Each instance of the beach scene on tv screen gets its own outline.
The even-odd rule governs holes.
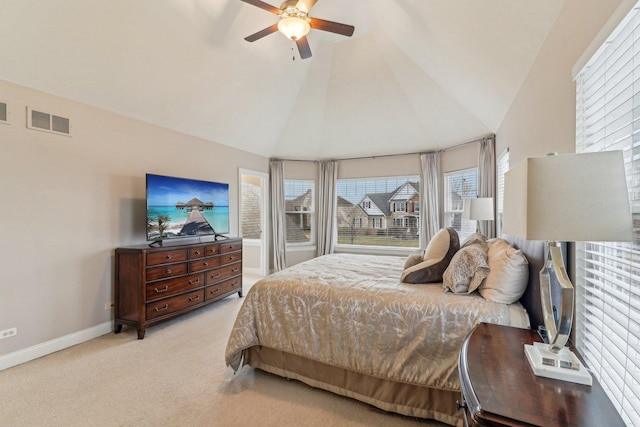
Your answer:
[[[229,232],[229,188],[228,184],[148,174],[147,179],[147,240],[207,235]]]

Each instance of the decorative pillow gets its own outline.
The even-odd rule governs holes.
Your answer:
[[[482,297],[488,300],[500,303],[509,304],[513,303],[519,300],[524,293],[528,284],[529,270],[529,264],[524,254],[519,250],[514,248],[505,239],[491,239],[488,243],[488,263],[490,270],[486,279],[480,286],[478,290]]]
[[[487,263],[487,253],[483,244],[477,243],[460,249],[454,256],[443,275],[443,285],[445,292],[461,294],[468,294],[476,290],[489,273],[489,267]]]
[[[459,238],[457,232],[452,228],[444,228],[434,235],[425,250],[422,262],[411,266],[405,269],[400,280],[407,283],[429,283],[442,281],[442,276],[453,256],[459,248]],[[408,258],[405,265],[411,262]]]
[[[410,254],[406,260],[404,266],[403,270],[409,269],[408,268],[420,263],[424,260],[424,252],[423,250],[419,250]]]
[[[474,244],[478,244],[482,245],[485,250],[485,252],[488,248],[486,247],[487,241],[487,237],[480,233],[474,233],[467,238],[461,246],[461,248],[463,248]]]

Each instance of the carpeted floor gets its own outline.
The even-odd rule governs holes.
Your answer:
[[[235,373],[223,363],[226,342],[237,312],[243,300],[234,295],[208,307],[148,329],[144,340],[138,340],[135,330],[125,327],[120,334],[109,334],[76,346],[0,372],[0,425],[7,426],[390,426],[443,426],[443,424],[384,413],[359,402],[246,367]],[[245,281],[245,294],[252,280],[248,277]]]

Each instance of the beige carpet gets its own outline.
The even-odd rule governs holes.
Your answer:
[[[138,340],[135,330],[125,327],[121,334],[108,334],[88,342],[0,372],[0,426],[286,426],[443,426],[443,424],[384,413],[359,402],[246,367],[235,373],[223,363],[226,342],[242,300],[235,295],[208,307],[148,329],[144,340]]]

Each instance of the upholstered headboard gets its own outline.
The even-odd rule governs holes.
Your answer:
[[[538,329],[538,325],[544,325],[540,294],[540,284],[539,273],[543,266],[544,262],[544,241],[540,241],[526,240],[507,235],[502,236],[512,245],[521,251],[527,258],[529,262],[529,279],[527,288],[520,301],[527,311],[530,318],[531,328],[535,330]]]

